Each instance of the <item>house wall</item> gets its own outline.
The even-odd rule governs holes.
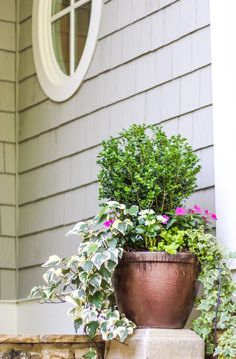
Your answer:
[[[16,54],[16,13],[15,0],[7,0],[9,1],[0,0],[0,94],[0,300],[16,299],[16,204],[16,163],[15,159],[16,155],[15,116],[15,108]]]
[[[169,135],[179,133],[187,138],[201,159],[202,171],[198,178],[198,189],[190,200],[190,204],[198,203],[205,208],[214,209],[214,189],[211,76],[209,8],[208,0],[111,0],[105,2],[99,39],[94,58],[84,82],[78,92],[66,102],[56,103],[48,99],[41,89],[35,71],[32,50],[31,25],[31,0],[20,0],[19,75],[19,259],[19,298],[27,297],[32,286],[41,282],[42,269],[39,267],[52,252],[64,256],[70,254],[78,245],[77,239],[64,240],[65,233],[76,222],[93,216],[98,209],[96,176],[97,176],[96,156],[100,148],[101,141],[133,123],[160,124]]]

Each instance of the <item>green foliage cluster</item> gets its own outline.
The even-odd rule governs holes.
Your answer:
[[[234,359],[236,354],[236,304],[232,301],[232,296],[235,289],[228,267],[228,257],[223,255],[217,244],[215,237],[206,232],[206,223],[198,213],[187,213],[182,216],[173,215],[167,220],[166,216],[160,215],[149,209],[140,211],[137,205],[129,207],[114,201],[107,203],[93,220],[78,223],[69,233],[78,235],[82,238],[77,255],[64,259],[52,255],[44,266],[49,268],[44,277],[47,285],[42,287],[36,287],[32,289],[32,296],[39,296],[46,302],[69,301],[73,306],[71,313],[76,328],[83,326],[86,334],[92,339],[99,333],[104,340],[111,340],[115,338],[123,342],[133,332],[135,325],[121,314],[116,307],[112,282],[112,275],[124,250],[160,250],[174,255],[177,251],[189,251],[197,256],[202,270],[200,276],[204,289],[202,297],[198,299],[196,305],[201,314],[193,324],[193,328],[206,342],[207,354],[217,354],[220,359]],[[97,354],[95,349],[91,349],[84,357],[95,359]],[[216,343],[216,328],[224,331]]]
[[[120,134],[120,138],[111,138],[103,143],[102,150],[98,156],[98,163],[100,167],[100,171],[98,177],[100,184],[99,193],[100,199],[113,200],[126,204],[127,206],[138,205],[140,209],[152,209],[157,213],[166,213],[181,205],[183,201],[190,196],[195,189],[196,185],[196,175],[200,169],[199,160],[185,139],[179,136],[173,136],[168,138],[161,128],[155,127],[145,128],[145,125],[133,125],[128,130],[124,130]]]
[[[200,315],[193,323],[193,330],[205,340],[206,346],[206,353],[217,355],[219,359],[234,359],[236,356],[236,304],[233,300],[233,296],[236,290],[236,285],[232,279],[229,267],[229,259],[236,254],[224,254],[220,249],[214,236],[208,234],[201,228],[199,229],[187,230],[186,234],[188,239],[189,250],[197,256],[201,266],[201,272],[199,278],[203,285],[204,290],[202,296],[197,300],[196,309],[200,311]],[[223,335],[219,335],[219,331],[222,331]]]

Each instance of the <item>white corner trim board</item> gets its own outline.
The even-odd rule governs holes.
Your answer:
[[[65,101],[73,95],[82,83],[90,64],[94,53],[98,37],[102,11],[103,0],[78,0],[80,1],[71,0],[71,4],[69,7],[69,11],[72,21],[74,17],[74,11],[79,7],[87,3],[91,2],[91,7],[90,22],[86,41],[82,56],[76,69],[70,75],[66,75],[60,68],[57,62],[53,47],[53,43],[51,27],[51,18],[52,0],[34,0],[33,5],[32,31],[34,60],[39,81],[43,90],[50,99],[58,102]],[[72,37],[71,44],[74,44],[74,29],[71,28],[71,35]],[[74,52],[74,48],[72,45],[70,52]]]
[[[215,182],[216,212],[218,216],[217,227],[217,236],[223,245],[228,247],[232,251],[236,251],[236,154],[236,93],[235,89],[236,79],[236,23],[235,19],[236,9],[236,0],[210,0],[211,28],[212,72],[213,100],[214,151],[215,163]],[[236,269],[236,259],[232,264],[232,269]]]

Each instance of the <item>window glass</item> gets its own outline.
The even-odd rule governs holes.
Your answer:
[[[69,6],[70,6],[70,0],[53,0],[52,3],[52,15],[53,15],[59,12]]]
[[[61,69],[66,75],[70,75],[70,19],[69,15],[65,15],[56,21],[52,23],[52,33],[53,45],[56,59]]]
[[[89,27],[90,20],[91,6],[91,2],[88,3],[76,9],[75,14],[75,68],[77,67],[81,58],[84,49]]]

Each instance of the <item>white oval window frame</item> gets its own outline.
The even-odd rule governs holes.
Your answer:
[[[51,12],[52,0],[34,0],[33,5],[32,31],[33,41],[33,53],[36,70],[41,87],[50,99],[57,102],[61,102],[70,98],[79,88],[86,74],[94,54],[98,36],[102,12],[103,0],[91,0],[91,13],[88,34],[82,56],[74,73],[69,76],[63,73],[58,64],[55,55],[53,47],[51,25]]]

